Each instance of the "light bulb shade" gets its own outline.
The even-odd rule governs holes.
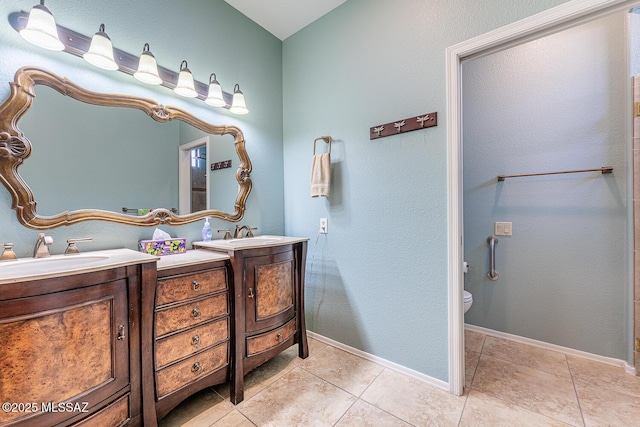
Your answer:
[[[180,71],[177,84],[174,89],[175,93],[185,97],[192,98],[197,97],[198,94],[195,89],[193,76],[187,65],[187,61],[183,60],[180,67]]]
[[[235,114],[247,114],[249,111],[246,106],[245,98],[243,94],[240,90],[237,83],[234,88],[234,92],[233,97],[232,104],[230,108],[230,111]]]
[[[215,73],[212,73],[210,77],[209,84],[208,95],[204,102],[209,105],[215,107],[224,107],[226,104],[225,100],[224,100],[221,86],[217,80]]]
[[[64,50],[65,46],[59,39],[57,28],[54,17],[51,13],[44,5],[44,0],[40,4],[33,7],[30,12],[27,23],[24,29],[20,30],[20,35],[26,40],[33,44],[46,49],[59,51]]]
[[[149,84],[158,85],[162,83],[162,80],[159,75],[156,61],[154,56],[149,50],[149,45],[147,42],[144,46],[142,54],[140,55],[138,67],[137,71],[134,73],[134,77],[140,81]]]
[[[116,70],[119,68],[114,59],[112,42],[108,36],[104,31],[104,24],[101,24],[98,32],[96,32],[91,41],[89,49],[83,56],[84,59],[91,64],[100,68],[108,70]]]

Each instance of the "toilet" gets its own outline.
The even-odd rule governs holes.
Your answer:
[[[465,290],[463,290],[463,292],[464,314],[468,311],[471,306],[473,302],[472,294],[469,292]]]

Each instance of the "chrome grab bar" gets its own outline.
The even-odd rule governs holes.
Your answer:
[[[494,236],[490,236],[487,240],[489,244],[490,252],[490,270],[487,274],[487,276],[490,280],[495,281],[499,280],[499,275],[496,271],[495,264],[495,247],[499,240]]]

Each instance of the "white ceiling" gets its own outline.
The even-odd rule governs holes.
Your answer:
[[[258,24],[277,37],[281,40],[285,39],[296,32],[332,10],[347,0],[224,0],[229,4]]]

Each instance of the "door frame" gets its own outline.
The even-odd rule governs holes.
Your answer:
[[[464,360],[464,318],[462,293],[463,287],[463,257],[464,251],[463,228],[462,123],[461,62],[466,59],[485,55],[514,46],[582,24],[601,17],[628,9],[639,4],[639,0],[572,0],[560,5],[452,46],[446,49],[447,146],[447,186],[448,204],[447,209],[448,227],[448,314],[449,368],[449,392],[455,395],[463,395],[465,381]]]
[[[205,164],[209,166],[209,161],[210,146],[209,135],[179,146],[179,174],[178,178],[179,206],[179,214],[183,215],[191,213],[191,159],[190,154],[193,149],[203,146],[206,146],[206,157]],[[210,209],[209,179],[207,175],[206,184],[207,191],[206,194],[206,210]]]

